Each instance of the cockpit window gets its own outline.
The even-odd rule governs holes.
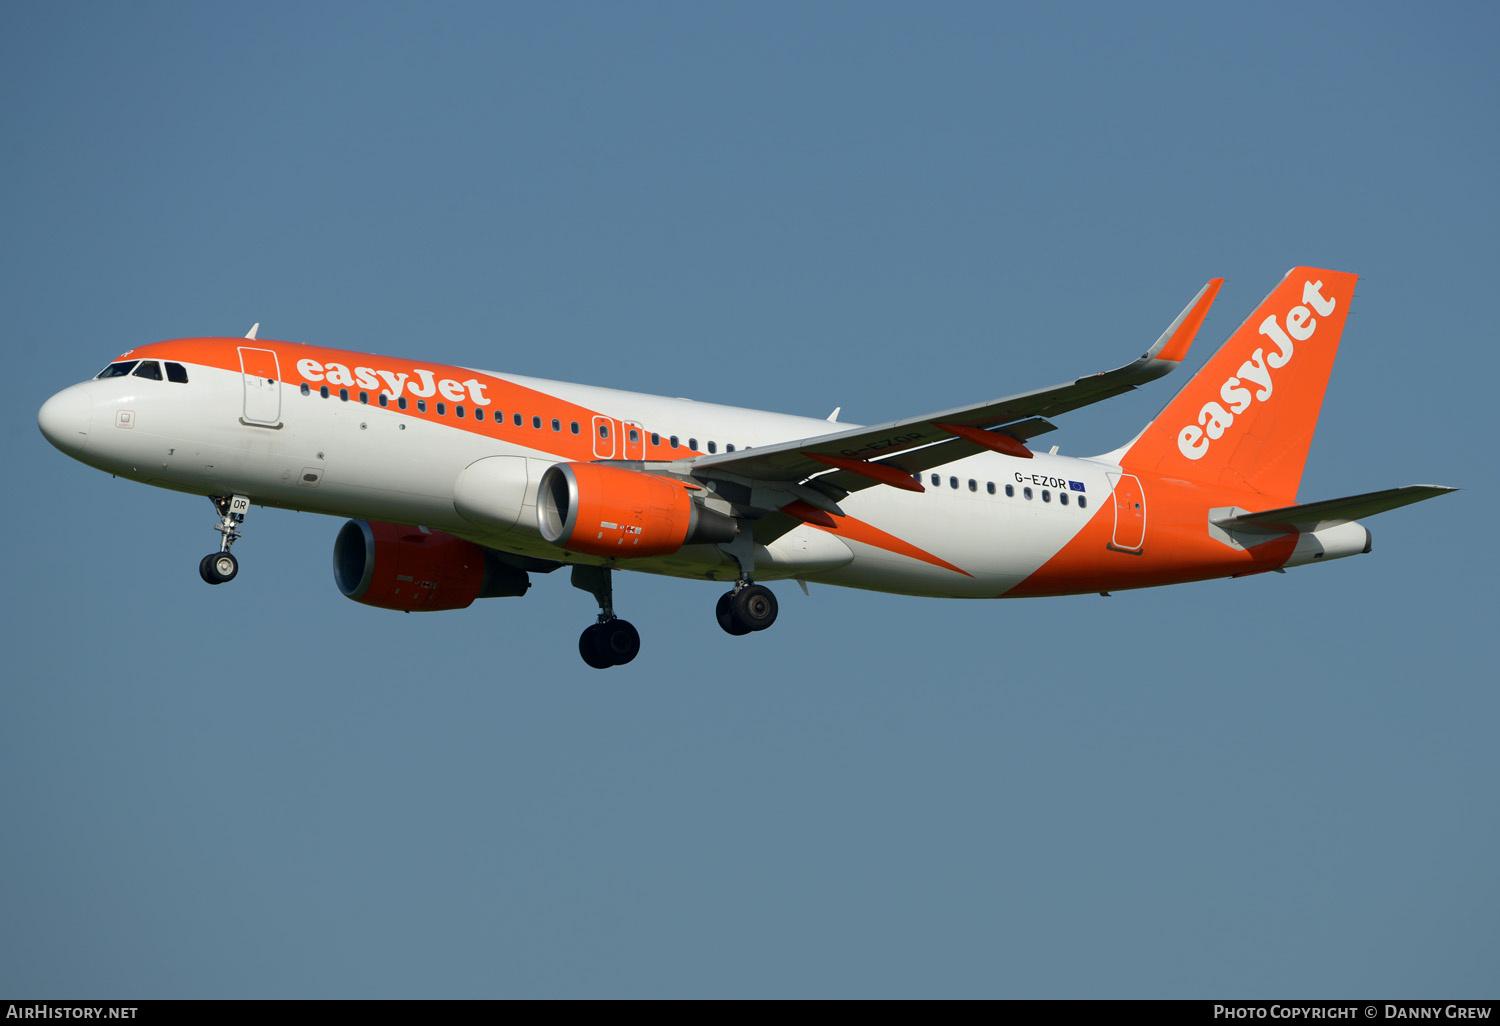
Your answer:
[[[179,383],[187,383],[188,379],[187,371],[183,365],[173,362],[166,362],[165,367],[168,381]]]
[[[162,374],[160,364],[156,361],[141,361],[135,370],[133,376],[158,380],[162,380]]]
[[[135,366],[138,361],[122,361],[110,364],[97,375],[97,379],[103,379],[124,376],[128,375]]]

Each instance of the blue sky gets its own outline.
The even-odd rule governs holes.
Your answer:
[[[0,714],[0,995],[72,997],[975,996],[1494,997],[1500,905],[1492,444],[1499,22],[1494,5],[545,4],[16,4],[0,9],[5,304],[9,439]],[[164,338],[243,332],[530,374],[869,423],[1050,384],[1133,359],[1210,276],[1228,278],[1191,361],[1195,367],[1297,263],[1362,275],[1304,479],[1304,501],[1424,481],[1464,491],[1373,519],[1373,554],[1283,574],[1097,597],[966,603],[782,586],[775,629],[731,640],[712,621],[718,586],[625,576],[615,601],[645,636],[637,662],[601,675],[575,654],[592,602],[557,576],[462,612],[403,617],[343,600],[328,572],[337,519],[254,510],[231,587],[206,589],[195,565],[216,543],[208,502],[110,479],[53,451],[34,426],[41,401],[131,346]],[[1067,416],[1049,441],[1082,456],[1128,439],[1172,394],[1166,382]]]

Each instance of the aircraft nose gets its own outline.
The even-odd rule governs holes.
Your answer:
[[[38,424],[41,431],[50,443],[66,454],[75,455],[81,453],[87,440],[92,410],[92,402],[86,390],[76,385],[60,391],[45,402],[38,412]]]

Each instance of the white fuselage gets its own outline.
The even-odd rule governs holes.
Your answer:
[[[486,434],[472,421],[418,417],[348,388],[349,399],[286,381],[260,382],[239,371],[190,364],[187,384],[129,376],[83,381],[52,400],[71,411],[75,458],[108,472],[158,486],[202,495],[245,494],[257,505],[425,526],[503,551],[555,559],[560,553],[537,532],[536,489],[542,472],[589,436],[594,458],[641,459],[647,435],[679,440],[682,456],[816,436],[830,429],[827,421],[540,379],[474,372],[533,399],[524,410],[503,409],[504,427]],[[795,578],[923,596],[999,597],[1051,559],[1095,515],[1111,516],[1111,487],[1120,467],[1107,462],[1040,454],[1029,460],[986,452],[923,474],[924,493],[877,487],[850,494],[841,504],[850,517],[875,530],[869,538],[802,525],[756,551],[757,578]],[[618,561],[619,566],[682,577],[733,580],[735,562],[714,545],[690,545],[668,556]],[[490,503],[516,508],[491,516],[473,513],[490,491],[511,484],[514,495]],[[464,476],[469,467],[502,456],[506,471],[477,482]],[[610,423],[609,438],[598,438],[596,416],[573,432],[576,406],[595,411]],[[605,564],[612,561],[569,554],[568,562]],[[477,496],[466,517],[460,510],[465,490]]]

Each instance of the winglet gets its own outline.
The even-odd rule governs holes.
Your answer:
[[[1180,363],[1186,356],[1224,280],[1217,278],[1209,281],[1168,327],[1145,355],[1149,358]]]
[[[258,330],[260,326],[260,322],[256,322],[246,334],[244,337],[247,339],[256,340]]]

